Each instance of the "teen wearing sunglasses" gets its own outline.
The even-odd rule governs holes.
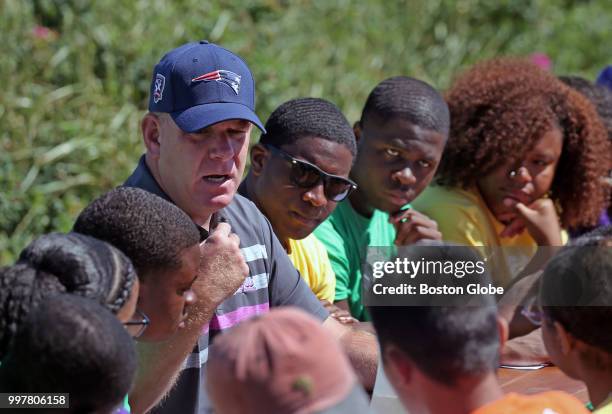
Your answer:
[[[266,124],[266,134],[262,135],[260,142],[251,149],[251,169],[239,189],[240,193],[253,201],[271,223],[274,231],[293,263],[314,293],[320,300],[333,303],[335,294],[335,277],[325,248],[311,232],[329,216],[338,203],[346,199],[357,186],[348,176],[356,153],[356,145],[354,135],[350,125],[339,109],[333,104],[325,100],[313,98],[299,98],[284,103],[272,113]],[[331,314],[341,322],[355,322],[347,313],[331,308]]]
[[[336,288],[335,301],[337,306],[350,311],[353,317],[363,320],[369,320],[361,300],[361,268],[368,246],[386,246],[411,244],[423,239],[441,239],[436,223],[424,215],[410,208],[409,204],[430,182],[437,168],[447,139],[449,127],[449,111],[441,95],[426,83],[407,77],[396,77],[385,80],[376,86],[367,99],[361,119],[353,126],[358,146],[358,154],[350,175],[358,187],[314,233],[327,249],[336,277]]]

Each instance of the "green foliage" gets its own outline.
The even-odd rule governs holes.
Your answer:
[[[384,2],[305,0],[198,1],[194,0],[95,0],[5,0],[0,3],[0,81],[2,85],[0,101],[0,263],[9,263],[32,238],[45,232],[69,230],[76,215],[92,198],[121,183],[128,176],[142,151],[138,123],[145,109],[152,69],[163,53],[185,42],[205,38],[221,44],[243,56],[257,76],[258,112],[263,119],[284,100],[300,96],[326,97],[338,104],[352,122],[358,118],[365,98],[375,84],[391,75],[408,74],[428,81],[442,89],[448,87],[453,75],[476,61],[505,54],[522,55],[540,51],[552,56],[557,74],[578,74],[591,78],[609,61],[608,31],[612,24],[612,3],[605,1],[551,0],[431,0],[426,2],[390,0]]]

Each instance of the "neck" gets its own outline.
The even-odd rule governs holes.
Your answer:
[[[588,391],[591,402],[595,408],[596,408],[606,400],[611,394],[610,384],[612,384],[612,373],[599,370],[585,369],[580,373],[580,377],[587,386]]]
[[[461,380],[452,387],[442,386],[436,386],[434,391],[427,393],[427,404],[431,413],[457,414],[468,414],[487,404],[502,398],[503,393],[494,373],[489,373],[485,376],[466,380]]]
[[[260,212],[266,216],[272,225],[272,222],[266,213],[261,203],[256,190],[256,179],[249,173],[243,182],[245,191],[246,197],[256,205]],[[287,253],[291,253],[288,238],[281,236],[277,230],[273,226],[273,231],[279,240],[281,244]]]
[[[363,192],[358,189],[352,193],[349,197],[349,201],[352,207],[356,212],[365,217],[371,218],[375,209],[367,202],[367,198]]]

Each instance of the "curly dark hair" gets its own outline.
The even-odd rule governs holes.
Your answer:
[[[260,140],[261,144],[268,144],[280,147],[294,142],[306,136],[317,136],[344,145],[349,149],[352,155],[356,156],[356,142],[352,127],[338,107],[332,103],[323,99],[306,97],[294,99],[281,104],[270,116],[265,125],[266,133],[261,136]]]
[[[467,188],[475,184],[478,178],[488,174],[502,163],[519,160],[533,147],[542,135],[553,127],[559,127],[563,134],[563,148],[551,188],[551,197],[561,208],[560,220],[564,228],[584,227],[595,224],[608,199],[608,190],[601,182],[602,177],[606,176],[611,164],[611,156],[606,131],[593,107],[583,95],[565,85],[551,74],[522,59],[514,58],[502,58],[478,64],[458,78],[447,95],[452,120],[450,136],[435,180],[440,184]]]
[[[196,225],[186,213],[171,203],[154,194],[138,188],[120,187],[108,192],[92,202],[80,213],[73,227],[73,231],[98,238],[114,245],[129,257],[138,273],[140,280],[146,280],[150,271],[162,269],[178,269],[182,264],[181,255],[185,249],[197,244],[200,240],[200,233]]]
[[[87,236],[75,233],[64,234],[58,233],[51,233],[36,239],[21,252],[19,260],[16,265],[0,269],[0,360],[3,357],[23,321],[32,309],[36,308],[41,301],[49,296],[60,293],[69,293],[95,300],[112,312],[117,313],[129,299],[133,285],[137,278],[136,271],[127,257],[120,251],[109,244]]]

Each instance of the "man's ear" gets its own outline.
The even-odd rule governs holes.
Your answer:
[[[390,381],[398,386],[409,383],[411,382],[415,367],[412,362],[402,351],[392,344],[389,344],[384,348],[382,357],[384,362],[385,372],[389,378]]]
[[[354,124],[353,129],[356,141],[358,143],[361,137],[361,121],[356,121]]]
[[[156,115],[149,112],[143,118],[141,122],[141,129],[144,143],[148,156],[159,157],[160,151],[161,119]]]
[[[269,151],[261,144],[257,143],[251,148],[250,153],[250,158],[251,162],[250,171],[253,175],[258,176],[262,174],[264,168],[268,158]]]
[[[557,337],[559,341],[559,344],[561,351],[564,355],[568,355],[576,346],[576,341],[574,337],[569,333],[566,330],[560,323],[555,321],[554,324],[554,329]]]
[[[504,346],[509,336],[509,326],[507,320],[503,317],[498,315],[496,318],[497,320],[497,326],[499,335],[500,349],[501,350]]]

